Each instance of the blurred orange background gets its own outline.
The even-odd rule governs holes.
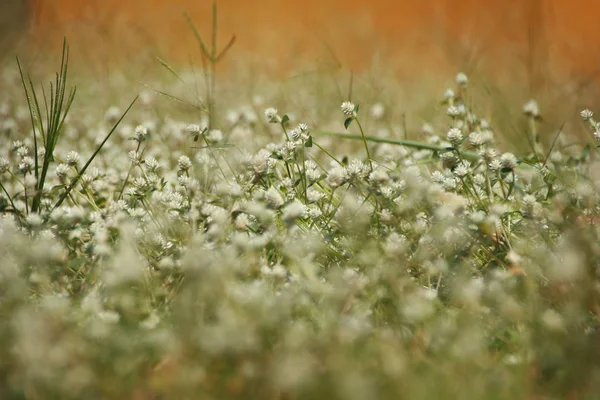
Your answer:
[[[233,53],[271,69],[287,69],[307,62],[328,60],[356,70],[365,69],[376,55],[405,73],[426,68],[474,69],[484,60],[494,68],[514,68],[515,62],[530,73],[560,73],[595,74],[599,65],[600,25],[597,21],[600,10],[600,1],[596,0],[350,0],[260,0],[219,0],[219,41],[222,46],[233,33],[237,38]],[[35,0],[35,35],[38,46],[45,47],[48,37],[60,41],[65,34],[80,57],[99,58],[106,61],[148,55],[185,61],[198,50],[192,34],[183,17],[186,10],[207,39],[210,33],[211,0]]]

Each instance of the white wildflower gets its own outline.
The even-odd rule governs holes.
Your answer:
[[[343,114],[349,116],[356,116],[355,110],[355,106],[352,102],[346,101],[342,103],[341,108]]]
[[[284,204],[284,200],[280,193],[279,192],[275,187],[271,186],[266,192],[265,190],[265,200],[269,206],[276,209],[280,207]]]
[[[463,139],[463,136],[461,130],[457,128],[453,128],[448,131],[447,135],[447,139],[454,147],[459,146]]]
[[[80,157],[78,153],[74,151],[71,151],[67,154],[66,159],[66,163],[71,166],[76,166],[78,163],[80,159]]]
[[[592,119],[594,114],[591,110],[587,109],[580,111],[580,116],[583,121],[588,121]]]
[[[467,85],[468,83],[468,78],[466,74],[461,72],[457,74],[455,80],[458,85],[463,87]]]
[[[190,169],[192,167],[192,163],[188,156],[183,155],[179,157],[177,164],[178,164],[178,168],[182,171],[186,171]]]
[[[535,117],[533,118],[538,118],[540,115],[539,105],[538,105],[537,101],[533,100],[528,101],[523,107],[523,113],[528,116]]]
[[[278,109],[270,107],[266,109],[264,113],[266,118],[269,123],[280,123],[282,120],[278,113]]]
[[[306,206],[299,201],[295,200],[284,208],[282,214],[282,219],[287,222],[291,222],[299,218],[301,218],[306,214],[307,210]]]

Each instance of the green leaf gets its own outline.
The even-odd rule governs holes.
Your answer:
[[[310,136],[308,138],[304,144],[304,146],[309,148],[313,146],[312,136],[308,135]]]
[[[281,125],[285,125],[290,119],[288,115],[287,114],[283,116],[281,121]]]
[[[344,125],[347,130],[348,128],[354,119],[353,117],[349,117],[344,121]]]
[[[354,108],[354,112],[357,113],[359,112],[359,106],[360,108],[359,104],[356,104]]]

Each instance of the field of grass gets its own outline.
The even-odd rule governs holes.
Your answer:
[[[76,91],[68,67],[68,47],[64,47],[57,73],[47,85],[23,62],[7,64],[0,78],[0,399],[536,399],[600,399],[600,161],[600,124],[577,96],[547,90],[540,99],[514,104],[503,95],[514,88],[499,88],[479,77],[458,73],[448,81],[429,80],[426,90],[440,93],[434,101],[416,95],[418,88],[395,81],[382,67],[378,77],[313,73],[285,81],[243,74],[219,76],[219,64],[232,47],[216,48],[189,23],[203,53],[201,67],[183,72],[162,58],[155,63],[162,73],[131,92],[118,75],[106,81],[81,80]]]

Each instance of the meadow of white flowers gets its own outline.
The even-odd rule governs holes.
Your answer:
[[[600,392],[600,241],[599,218],[600,156],[596,146],[600,125],[588,109],[579,116],[589,132],[588,142],[559,131],[551,145],[541,145],[537,133],[542,109],[533,101],[521,108],[531,146],[529,153],[497,148],[497,132],[469,101],[469,79],[462,73],[444,94],[441,119],[423,126],[422,141],[409,141],[387,119],[390,106],[347,101],[328,108],[315,97],[302,94],[306,107],[301,113],[269,100],[269,92],[249,102],[219,107],[219,117],[209,120],[203,112],[189,112],[181,118],[157,111],[169,101],[146,89],[127,114],[122,104],[104,110],[93,106],[56,118],[35,82],[40,109],[30,113],[19,74],[4,73],[0,98],[0,398],[13,399],[541,399],[594,399]],[[75,98],[74,102],[93,102],[93,98]]]

